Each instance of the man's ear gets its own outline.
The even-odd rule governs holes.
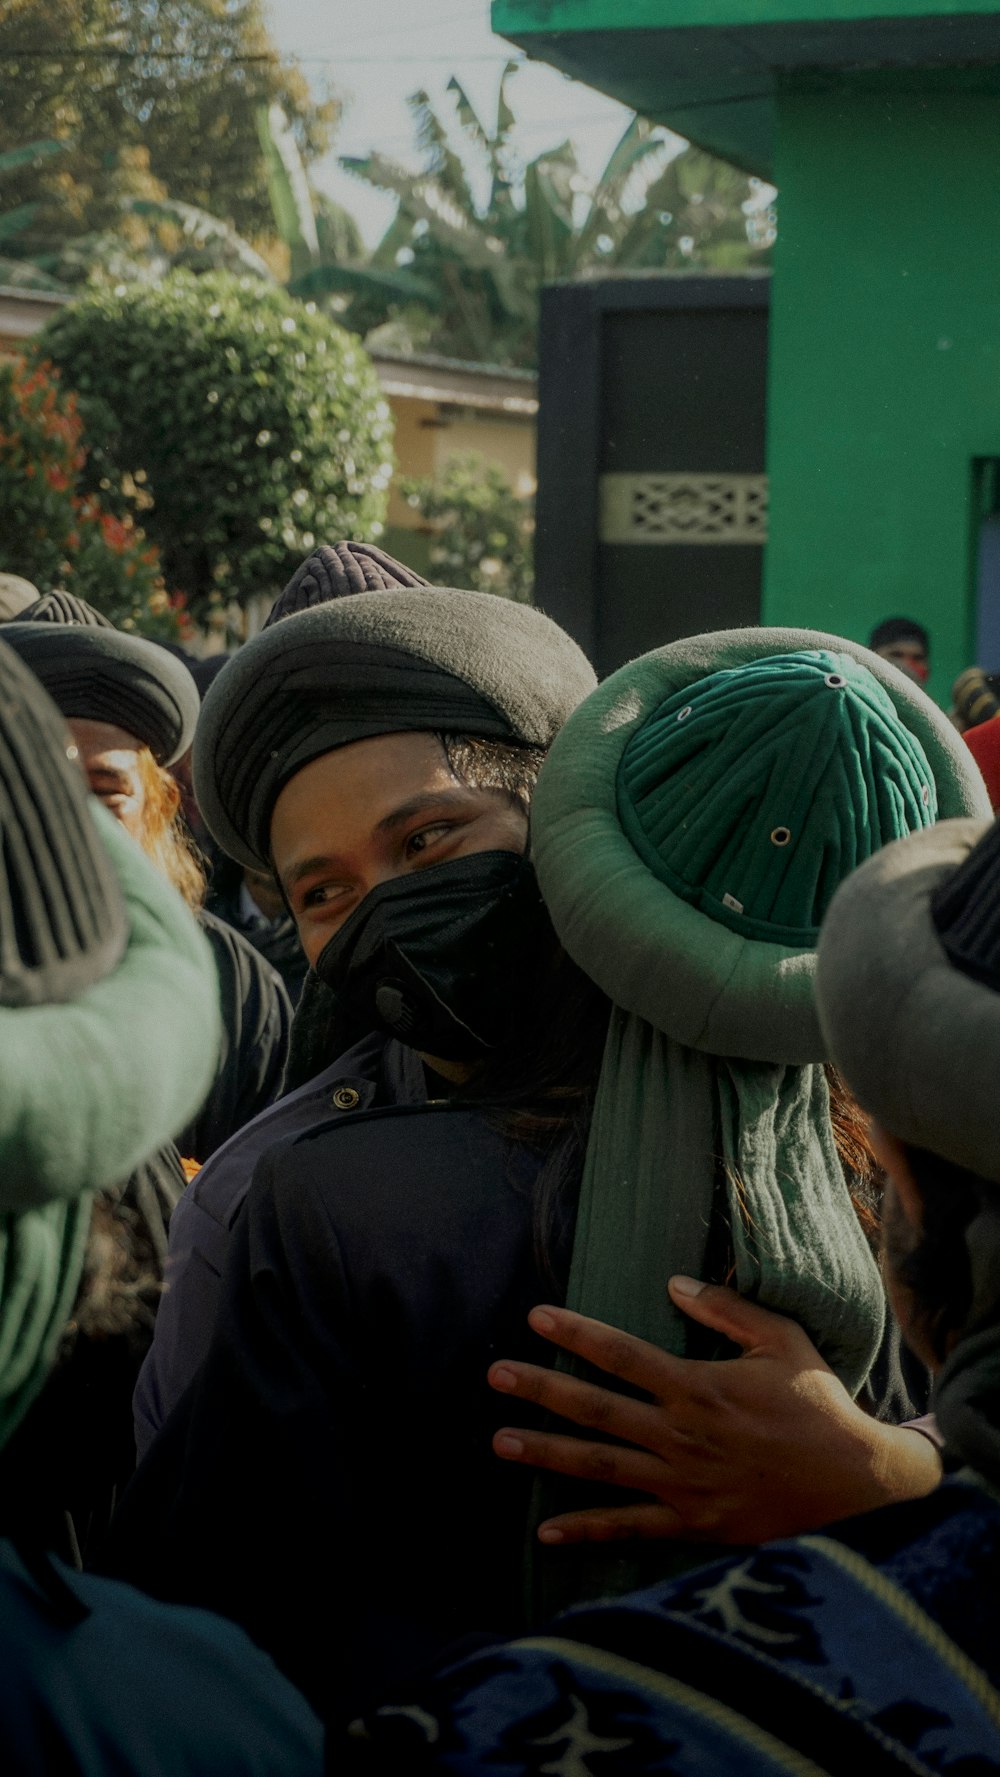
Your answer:
[[[923,1201],[911,1169],[905,1147],[898,1139],[886,1131],[873,1120],[870,1126],[870,1138],[873,1151],[890,1180],[902,1214],[916,1233],[921,1233],[923,1225]]]

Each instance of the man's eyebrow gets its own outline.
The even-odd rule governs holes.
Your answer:
[[[446,789],[434,792],[424,792],[414,796],[383,817],[374,828],[377,833],[390,833],[407,824],[413,817],[433,809],[455,809],[468,807],[467,792],[463,789]]]
[[[279,880],[279,886],[288,892],[304,878],[316,872],[336,868],[338,861],[330,855],[318,854],[302,860],[292,866],[283,881]]]

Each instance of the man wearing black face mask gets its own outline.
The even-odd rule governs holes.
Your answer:
[[[537,769],[558,727],[595,681],[579,649],[540,613],[475,593],[402,587],[337,601],[284,619],[246,647],[208,693],[194,758],[199,804],[218,841],[237,859],[273,870],[292,909],[309,962],[333,994],[334,1030],[362,1041],[337,1065],[263,1120],[255,1186],[233,1234],[215,1333],[204,1365],[154,1442],[119,1521],[112,1566],[160,1595],[209,1603],[240,1620],[328,1710],[352,1704],[472,1626],[515,1624],[528,1489],[492,1461],[488,1439],[499,1414],[483,1378],[499,1339],[524,1345],[524,1313],[543,1288],[536,1181],[554,1146],[570,1141],[603,1044],[604,1002],[559,954],[526,857],[528,804]],[[495,1522],[493,1546],[474,1551],[471,1512]],[[174,1294],[176,1352],[186,1337],[182,1290]],[[412,1473],[396,1472],[400,1434],[415,1452]],[[431,1430],[442,1446],[432,1466],[418,1456]],[[554,1229],[548,1256],[558,1266],[566,1229]],[[381,1404],[387,1385],[399,1409],[387,1417]],[[453,1400],[469,1402],[457,1424]]]
[[[594,680],[579,651],[545,619],[490,601],[453,604],[437,641],[427,628],[434,615],[413,588],[427,584],[370,545],[323,546],[303,563],[269,618],[266,652],[274,664],[262,681],[253,650],[243,650],[243,689],[212,705],[225,761],[219,782],[238,803],[237,830],[223,807],[219,841],[241,864],[277,871],[307,958],[324,976],[310,973],[295,1022],[285,1097],[214,1156],[185,1195],[172,1220],[167,1289],[135,1398],[135,1441],[141,1458],[196,1373],[211,1338],[229,1236],[259,1158],[276,1142],[303,1134],[339,1115],[437,1098],[495,1046],[500,998],[514,1017],[518,983],[531,982],[531,927],[549,944],[530,867],[518,862],[527,845],[527,815],[537,772],[557,726]],[[408,594],[406,620],[423,655],[410,657],[363,639],[379,607],[363,615],[359,641],[336,633],[357,591]],[[253,787],[263,770],[275,813],[246,840],[239,833],[256,821]],[[218,745],[203,723],[198,746],[210,804],[219,799],[210,778]],[[314,630],[318,604],[322,638],[302,643],[284,619],[306,613]],[[477,693],[480,680],[493,695],[514,694],[509,716]],[[382,941],[388,922],[406,944],[387,959]],[[474,681],[435,668],[435,657],[455,663]],[[443,896],[425,871],[445,863]],[[280,752],[264,745],[274,727],[285,742]],[[450,997],[458,1022],[438,1001]],[[285,683],[289,660],[299,680]]]

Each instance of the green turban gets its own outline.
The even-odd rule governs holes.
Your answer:
[[[0,1445],[16,1427],[45,1379],[76,1297],[89,1227],[92,1191],[115,1184],[180,1128],[201,1100],[218,1058],[219,1022],[215,976],[209,951],[186,907],[114,819],[89,796],[61,715],[26,666],[0,642]]]
[[[884,1333],[885,1301],[878,1268],[859,1224],[833,1137],[823,1039],[814,996],[816,931],[838,882],[872,851],[944,814],[985,813],[985,793],[961,740],[921,690],[888,663],[847,641],[812,632],[759,629],[698,636],[647,655],[616,673],[571,715],[542,770],[532,812],[532,843],[538,877],[557,933],[568,953],[612,999],[613,1007],[584,1166],[568,1293],[570,1307],[624,1328],[678,1355],[712,1355],[704,1333],[671,1306],[665,1287],[673,1272],[732,1283],[740,1293],[799,1321],[852,1394],[865,1383]],[[547,1607],[636,1585],[642,1577],[629,1559],[587,1550],[570,1564],[531,1559],[537,1598]],[[538,1487],[537,1516],[568,1508],[547,1480]],[[681,1567],[705,1556],[681,1547],[674,1560]]]

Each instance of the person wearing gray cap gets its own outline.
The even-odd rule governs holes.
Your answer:
[[[290,797],[304,784],[311,815],[338,808],[352,759],[366,760],[370,781],[357,800],[367,821],[373,791],[381,795],[393,772],[418,770],[417,791],[445,790],[491,818],[466,828],[461,846],[484,852],[497,839],[496,812],[515,852],[524,847],[526,810],[543,752],[567,712],[594,683],[593,673],[574,643],[543,616],[482,595],[435,589],[374,546],[343,541],[318,548],[304,561],[276,602],[263,635],[233,660],[207,695],[195,750],[199,798],[221,848],[238,873],[273,872],[269,813],[287,779]],[[141,1457],[192,1379],[210,1340],[229,1237],[259,1157],[276,1142],[371,1105],[421,1104],[427,1097],[424,1069],[401,1031],[382,1027],[367,1005],[349,1011],[313,969],[308,976],[295,1017],[284,1096],[215,1154],[177,1206],[171,1229],[168,1292],[134,1401],[136,1442]],[[330,913],[318,917],[309,903],[325,896],[304,880],[287,899],[311,959],[317,959]],[[496,894],[496,887],[475,883],[462,887],[471,908]],[[420,834],[413,834],[402,875],[417,867]],[[261,800],[263,822],[244,804],[248,792]],[[333,776],[319,797],[312,788],[317,773]],[[510,870],[509,854],[500,853],[489,868]],[[433,843],[418,858],[434,862]]]
[[[559,1181],[571,1162],[604,1034],[606,1005],[555,945],[527,856],[528,806],[540,763],[558,728],[596,680],[581,650],[540,611],[461,589],[404,586],[361,592],[285,615],[243,648],[208,691],[194,747],[194,778],[202,814],[219,842],[241,862],[276,871],[313,967],[332,990],[334,1019],[369,1067],[318,1089],[303,1142],[269,1147],[263,1165],[289,1153],[288,1182],[257,1179],[266,1232],[249,1197],[224,1243],[242,1281],[246,1236],[279,1286],[246,1346],[241,1309],[219,1371],[216,1344],[148,1450],[118,1515],[109,1557],[114,1572],[162,1595],[201,1601],[234,1614],[329,1709],[482,1609],[494,1620],[514,1621],[519,1603],[518,1553],[528,1489],[492,1459],[482,1361],[498,1324],[516,1324],[566,1240]],[[356,1454],[345,1411],[369,1391],[364,1375],[443,1337],[454,1384],[471,1406],[452,1426],[455,1481],[441,1487],[447,1459],[425,1472],[404,1518],[386,1522],[385,1547],[324,1537],[318,1521],[385,1517],[390,1479],[366,1433]],[[493,1545],[470,1561],[458,1554],[452,1495],[469,1489],[493,1511]],[[293,1601],[308,1568],[321,1595],[339,1591],[352,1636],[333,1659],[327,1631]],[[189,1325],[182,1311],[174,1320],[174,1349],[185,1352]],[[217,1291],[216,1337],[229,1320],[225,1290]],[[429,1366],[426,1403],[446,1404]],[[258,1520],[253,1561],[244,1560],[250,1518]],[[407,1402],[408,1420],[420,1413],[418,1389]]]
[[[86,602],[61,592],[42,599],[19,621],[5,625],[4,638],[42,682],[69,723],[94,791],[191,905],[211,946],[226,1034],[216,1077],[204,1102],[178,1140],[183,1159],[201,1164],[240,1127],[278,1097],[292,1013],[280,977],[250,944],[202,907],[205,885],[200,863],[177,819],[181,793],[168,770],[190,747],[200,706],[196,685],[186,665],[167,650],[144,638],[117,630]]]

